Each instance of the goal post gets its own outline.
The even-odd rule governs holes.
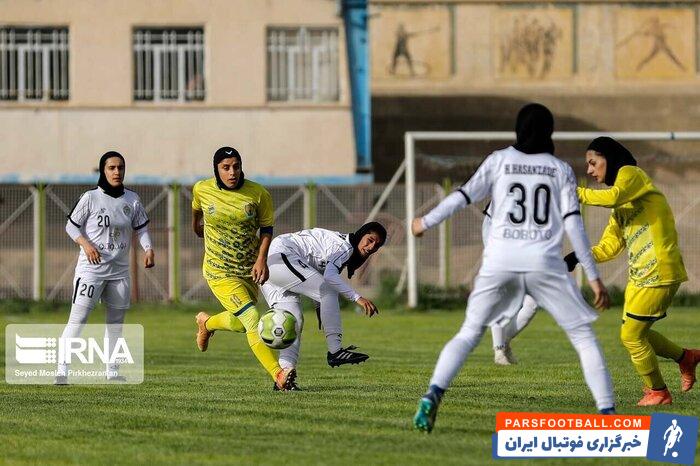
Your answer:
[[[406,267],[407,303],[409,308],[415,308],[418,303],[418,276],[416,238],[410,233],[412,220],[416,212],[415,200],[416,178],[416,143],[422,141],[515,141],[515,132],[474,131],[462,132],[409,131],[404,134],[405,151],[404,162],[399,169],[405,169],[405,199],[406,217],[405,221],[406,231]],[[556,141],[588,141],[601,136],[608,136],[620,141],[695,141],[700,140],[700,132],[691,131],[681,132],[606,132],[565,131],[554,132],[552,138]]]

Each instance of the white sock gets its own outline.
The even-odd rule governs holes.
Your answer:
[[[282,302],[280,303],[275,303],[272,307],[276,309],[283,309],[293,314],[297,320],[297,338],[292,345],[287,348],[280,350],[279,355],[279,366],[284,369],[297,367],[300,351],[301,338],[304,325],[303,313],[300,302]]]
[[[77,338],[81,333],[83,328],[87,321],[92,308],[76,304],[72,304],[68,322],[61,335],[62,338]],[[68,370],[68,365],[64,363],[59,363],[57,366],[57,376],[67,376]]]
[[[510,338],[512,338],[522,331],[531,321],[535,316],[537,308],[537,304],[533,298],[526,294],[524,298],[522,307],[518,312],[515,319],[511,320],[514,324]]]
[[[436,385],[441,388],[446,390],[450,385],[452,381],[459,371],[469,355],[479,342],[484,332],[484,328],[478,330],[468,327],[465,322],[459,332],[444,347],[439,357],[429,385]]]
[[[501,349],[505,347],[506,343],[506,333],[507,331],[505,326],[499,324],[495,324],[490,327],[492,339],[493,349]]]
[[[579,356],[581,367],[587,384],[594,398],[598,410],[614,407],[615,403],[615,399],[611,377],[607,368],[603,353],[592,328],[590,324],[585,324],[567,331],[567,335]]]
[[[108,339],[109,356],[113,353],[115,347],[118,339],[122,336],[122,328],[125,317],[126,309],[117,309],[108,307],[106,311],[107,313],[106,324],[109,324],[105,329],[105,338]],[[107,378],[113,378],[119,376],[119,363],[106,364]]]

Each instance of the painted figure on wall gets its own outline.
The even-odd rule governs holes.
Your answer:
[[[657,15],[648,19],[637,29],[630,34],[617,44],[618,49],[624,46],[637,37],[650,37],[653,41],[651,51],[636,65],[636,71],[639,72],[660,53],[665,55],[681,70],[685,72],[686,68],[670,47],[668,43],[668,38],[666,30],[672,26],[667,23],[663,23]]]
[[[545,78],[551,70],[559,42],[562,37],[562,30],[554,21],[542,22],[537,18],[525,16],[514,18],[512,30],[502,38],[500,50],[501,57],[500,68],[500,73],[516,75],[522,70],[526,71],[528,77],[535,78]]]
[[[423,31],[410,32],[406,30],[405,24],[400,22],[396,31],[394,51],[391,65],[388,73],[392,75],[397,75],[397,66],[400,58],[403,58],[409,67],[409,72],[411,77],[416,77],[416,71],[414,68],[414,62],[408,47],[409,38],[416,36],[435,32],[439,31],[439,28],[433,28]],[[427,72],[425,63],[420,63],[421,74],[426,74]]]

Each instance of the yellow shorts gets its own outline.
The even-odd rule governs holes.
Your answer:
[[[653,287],[638,287],[630,281],[625,289],[623,315],[622,317],[623,323],[626,316],[637,320],[648,321],[655,321],[666,317],[666,312],[679,288],[680,283],[663,286]]]
[[[257,301],[258,292],[258,288],[251,278],[223,278],[219,279],[208,280],[207,282],[212,292],[227,311],[231,311],[237,316],[254,306]]]

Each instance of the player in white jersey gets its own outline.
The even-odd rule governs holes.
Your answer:
[[[517,361],[512,352],[510,341],[524,329],[532,321],[537,309],[537,304],[533,298],[529,295],[525,294],[522,305],[516,315],[509,318],[505,315],[490,326],[492,338],[492,344],[494,351],[494,362],[499,365],[506,365],[517,364]],[[491,226],[491,219],[492,211],[490,201],[483,211],[484,219],[482,226],[482,239],[484,246],[486,246]]]
[[[479,342],[486,328],[503,317],[512,317],[520,307],[526,293],[549,312],[568,337],[578,354],[585,379],[601,413],[614,413],[614,396],[610,377],[601,348],[591,326],[597,315],[585,302],[580,292],[568,278],[566,265],[562,259],[562,240],[565,231],[576,252],[586,256],[581,262],[595,295],[595,305],[602,309],[610,305],[607,291],[600,278],[590,250],[590,244],[581,220],[574,173],[569,165],[553,156],[554,148],[551,138],[554,118],[545,106],[530,103],[519,112],[516,124],[517,141],[515,145],[490,154],[469,181],[447,197],[427,215],[412,221],[412,233],[417,236],[472,203],[491,197],[493,205],[492,221],[481,267],[468,302],[465,321],[458,333],[443,348],[434,371],[428,391],[420,401],[413,424],[418,429],[429,433],[433,428],[439,402],[469,354]]]
[[[121,326],[130,303],[130,286],[129,261],[132,233],[136,232],[140,243],[145,252],[145,268],[154,267],[154,253],[147,227],[149,220],[137,193],[124,188],[125,161],[121,154],[110,150],[101,157],[99,165],[99,178],[97,187],[82,194],[68,217],[66,232],[81,247],[75,271],[71,310],[67,325],[62,334],[62,338],[74,338],[80,335],[90,313],[100,299],[106,306],[106,321],[108,325],[104,337],[109,339],[110,355],[117,340],[121,335]],[[68,383],[68,366],[59,363],[55,383],[62,386]],[[124,381],[118,373],[118,364],[108,364],[106,370],[108,381]]]
[[[370,317],[378,312],[376,306],[369,300],[363,297],[339,276],[343,269],[347,267],[348,279],[373,254],[383,246],[387,236],[385,228],[379,222],[369,222],[353,233],[346,234],[319,228],[315,228],[281,235],[273,239],[268,254],[269,279],[261,288],[269,306],[289,311],[296,317],[299,324],[299,338],[289,347],[280,351],[279,365],[283,368],[296,368],[299,356],[301,333],[303,326],[303,316],[299,295],[305,295],[321,305],[317,308],[319,325],[324,331],[328,349],[327,362],[331,367],[360,363],[368,359],[368,355],[354,351],[354,345],[342,349],[342,328],[339,304],[339,295],[360,305]]]

